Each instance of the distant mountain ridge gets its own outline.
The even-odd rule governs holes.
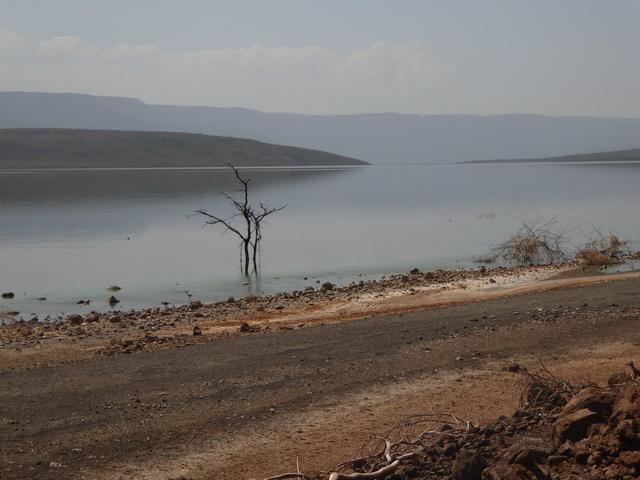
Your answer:
[[[362,161],[333,154],[295,147],[273,145],[253,140],[184,133],[73,129],[0,129],[0,169],[87,168],[151,168],[174,167],[213,167],[231,164],[235,167],[258,166],[304,166],[365,165]]]
[[[281,113],[264,113],[248,109],[188,106],[148,105],[137,99],[61,93],[0,92],[0,128],[73,128],[183,132],[246,138],[281,145],[288,145],[330,152],[380,164],[450,163],[476,160],[537,158],[638,148],[640,144],[640,119],[625,119],[567,116],[557,117],[523,114],[513,114],[486,116],[460,115],[414,115],[393,113],[321,116]]]

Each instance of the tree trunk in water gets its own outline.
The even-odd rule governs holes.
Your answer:
[[[249,275],[249,266],[250,262],[249,251],[249,242],[245,240],[243,243],[244,243],[243,267],[244,275],[247,276]]]

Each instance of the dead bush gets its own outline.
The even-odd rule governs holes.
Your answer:
[[[543,218],[532,219],[519,218],[520,228],[513,234],[507,235],[503,242],[493,247],[488,256],[495,258],[501,258],[505,260],[528,264],[533,263],[548,263],[565,259],[564,245],[566,241],[565,234],[566,228],[559,225],[558,220],[554,217],[546,222]]]
[[[620,263],[618,259],[606,254],[593,249],[585,249],[578,252],[576,258],[580,259],[585,265],[596,266],[603,266],[612,265]]]
[[[580,229],[580,233],[585,237],[587,241],[579,247],[580,254],[584,251],[592,251],[614,259],[621,255],[630,253],[629,248],[630,240],[622,240],[616,235],[612,233],[604,234],[600,228],[592,225],[592,232],[587,233]],[[612,264],[610,262],[599,264]],[[602,258],[599,260],[603,261],[606,259]],[[593,263],[594,266],[600,263]],[[591,256],[593,254],[586,254]],[[584,258],[580,256],[579,258]]]

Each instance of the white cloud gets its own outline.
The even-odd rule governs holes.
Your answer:
[[[67,91],[92,94],[136,97],[150,103],[205,104],[221,106],[242,106],[269,111],[301,111],[321,113],[341,113],[378,110],[393,111],[398,104],[406,111],[416,110],[419,97],[423,103],[430,97],[425,87],[437,84],[440,67],[430,60],[419,42],[396,44],[378,42],[365,49],[344,51],[330,50],[317,45],[268,47],[259,44],[233,49],[213,49],[180,53],[164,52],[153,44],[132,45],[125,43],[101,47],[87,43],[77,35],[56,37],[36,43],[24,42],[19,59],[14,59],[14,68],[1,79],[0,90],[13,90],[17,89]],[[14,44],[20,36],[0,30],[0,46]]]
[[[11,31],[7,30],[0,29],[0,48],[10,48],[23,45],[25,43],[21,35],[15,33]]]
[[[123,43],[104,49],[87,44],[79,37],[70,35],[57,37],[37,43],[36,52],[44,56],[64,54],[95,61],[117,62],[134,58],[154,59],[157,66],[171,76],[182,76],[208,72],[225,73],[231,76],[245,72],[256,74],[276,74],[285,72],[304,76],[319,75],[329,80],[340,81],[372,81],[377,83],[422,81],[431,78],[439,72],[440,67],[429,59],[419,42],[390,45],[382,41],[376,43],[367,49],[344,52],[331,51],[318,46],[289,47],[285,46],[271,48],[256,44],[244,48],[230,49],[215,49],[183,53],[162,53],[157,46],[149,44],[133,46]]]
[[[99,56],[100,52],[98,48],[83,44],[83,40],[78,37],[74,36],[60,36],[52,39],[40,42],[37,45],[36,50],[40,55],[55,54],[69,54],[86,58],[95,58]]]
[[[223,71],[228,75],[245,71],[264,74],[273,74],[287,72],[307,76],[313,74],[337,81],[412,82],[433,78],[441,71],[441,67],[429,59],[419,42],[413,42],[389,46],[386,42],[378,42],[366,50],[358,50],[345,53],[330,51],[317,46],[267,48],[257,43],[248,48],[209,50],[191,53],[177,53],[161,55],[157,60],[157,65],[162,69],[184,75],[188,73],[184,69],[190,70],[188,74],[195,74],[198,70],[219,72]]]
[[[104,52],[104,57],[112,59],[127,59],[139,57],[147,57],[155,55],[158,51],[158,47],[154,45],[148,44],[135,46],[131,46],[126,43],[121,43],[109,49],[108,51]]]
[[[331,58],[331,53],[317,46],[267,48],[257,44],[246,48],[211,50],[189,53],[166,54],[159,58],[158,65],[167,68],[179,68],[206,69],[222,67],[234,67],[252,70],[269,71],[277,71],[315,64],[323,64]]]
[[[379,81],[387,81],[394,80],[406,82],[408,81],[423,80],[432,76],[440,70],[440,65],[430,61],[419,42],[412,42],[390,46],[385,42],[381,41],[373,45],[367,50],[352,51],[345,60],[340,62],[336,66],[336,71],[342,76],[367,78]]]
[[[158,48],[154,45],[148,44],[135,46],[131,46],[126,43],[119,44],[107,49],[102,49],[84,43],[82,39],[76,36],[61,36],[48,40],[37,43],[36,50],[40,55],[51,55],[66,54],[87,59],[96,60],[118,60],[152,56],[158,53]]]

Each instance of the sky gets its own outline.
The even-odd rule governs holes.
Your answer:
[[[242,107],[267,112],[284,112],[320,115],[395,112],[425,115],[440,114],[465,114],[486,115],[514,113],[640,118],[640,0],[107,0],[0,0],[0,91],[64,92],[137,98],[148,104]]]

